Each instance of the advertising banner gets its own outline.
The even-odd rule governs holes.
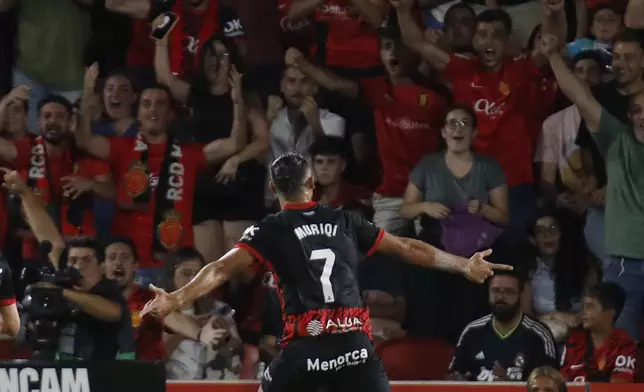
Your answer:
[[[13,362],[0,362],[0,392],[144,392],[162,392],[166,391],[165,382],[165,371],[163,365],[148,362],[130,361],[92,362],[74,361],[53,363],[30,361],[15,361]]]

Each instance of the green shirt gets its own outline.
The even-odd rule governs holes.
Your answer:
[[[608,180],[607,187],[605,229],[606,240],[605,244],[606,254],[644,260],[644,144],[638,141],[635,137],[632,129],[618,120],[602,107],[599,129],[591,134],[605,159]]]
[[[82,88],[84,72],[83,53],[91,35],[90,12],[81,10],[72,0],[20,0],[20,6],[18,36],[18,47],[19,51],[17,68],[28,77],[46,88],[54,90],[78,90]]]

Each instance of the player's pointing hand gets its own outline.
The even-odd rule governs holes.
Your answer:
[[[150,290],[155,294],[155,298],[147,303],[141,313],[141,317],[147,314],[163,319],[164,318],[175,310],[179,308],[179,303],[173,296],[162,289],[150,284]]]
[[[511,270],[514,268],[510,265],[490,263],[484,259],[489,256],[493,251],[489,249],[482,252],[475,253],[467,262],[464,275],[470,280],[477,283],[484,283],[486,279],[494,275],[494,270]]]

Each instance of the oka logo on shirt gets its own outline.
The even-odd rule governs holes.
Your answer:
[[[495,119],[503,115],[506,107],[506,102],[501,102],[499,103],[485,99],[480,99],[475,102],[474,107],[475,112],[480,113],[484,113],[488,118]]]
[[[244,35],[244,30],[241,23],[239,18],[236,18],[225,22],[223,29],[224,35],[229,38],[233,38]]]

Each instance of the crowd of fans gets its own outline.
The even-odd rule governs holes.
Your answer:
[[[451,380],[525,380],[533,369],[545,365],[558,366],[569,381],[633,381],[644,306],[644,37],[644,0],[579,0],[278,0],[0,0],[0,159],[5,170],[0,215],[0,241],[14,281],[3,267],[0,294],[14,286],[18,300],[23,299],[26,272],[50,261],[56,271],[78,269],[83,280],[70,287],[40,281],[29,288],[59,290],[72,307],[62,329],[57,358],[165,360],[168,377],[175,379],[252,379],[260,376],[266,363],[279,352],[280,304],[271,270],[242,274],[218,291],[160,322],[138,314],[152,295],[149,283],[172,291],[188,283],[204,264],[225,254],[253,224],[278,208],[267,178],[267,164],[285,152],[299,152],[311,160],[316,182],[316,200],[360,213],[388,232],[416,238],[464,257],[482,249],[494,248],[493,258],[516,267],[514,273],[495,276],[487,286],[476,285],[459,276],[404,265],[384,256],[369,256],[358,272],[377,345],[417,336],[436,336],[456,346],[451,365],[443,371]],[[34,322],[28,321],[21,340],[29,342]],[[0,307],[13,304],[12,295],[0,296]],[[167,27],[168,11],[177,18]]]

